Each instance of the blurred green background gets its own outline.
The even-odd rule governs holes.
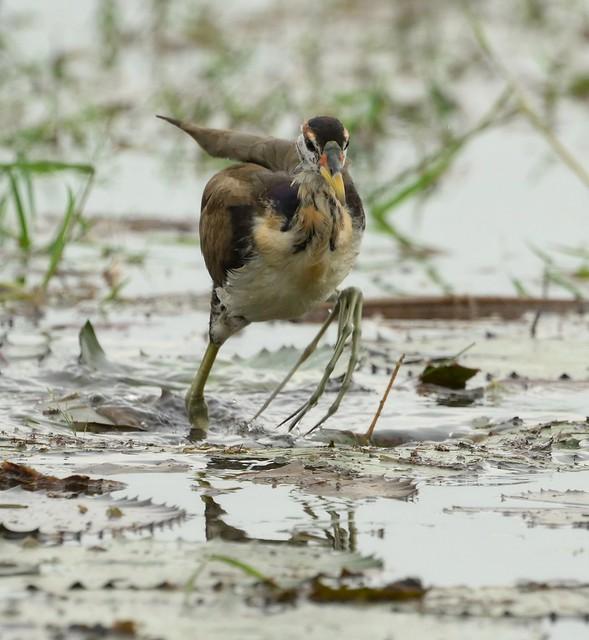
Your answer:
[[[91,233],[95,220],[148,218],[195,222],[201,188],[222,162],[204,157],[193,143],[153,117],[158,112],[216,127],[227,127],[293,138],[304,118],[324,113],[338,116],[351,131],[351,171],[367,206],[370,234],[360,261],[363,288],[370,294],[404,295],[459,292],[530,296],[557,290],[559,295],[582,297],[589,277],[588,187],[589,133],[586,123],[589,89],[589,1],[499,0],[493,2],[404,0],[253,1],[141,0],[51,0],[2,0],[0,8],[0,249],[5,254],[1,295],[8,300],[63,294],[56,281],[64,270],[80,263],[78,245],[100,241]],[[125,278],[114,276],[103,283],[112,299]],[[104,270],[111,267],[112,247],[103,245]],[[121,261],[129,266],[143,261],[127,250]]]

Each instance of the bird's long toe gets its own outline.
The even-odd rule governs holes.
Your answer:
[[[354,288],[348,288],[341,293],[338,303],[339,310],[338,335],[333,353],[315,390],[308,400],[278,425],[288,424],[288,428],[290,432],[316,404],[324,392],[328,381],[342,355],[349,337],[352,336],[351,351],[350,357],[342,385],[334,402],[329,408],[327,413],[311,430],[318,428],[326,420],[337,411],[344,396],[350,385],[352,375],[358,360],[361,330],[362,298],[361,292]]]

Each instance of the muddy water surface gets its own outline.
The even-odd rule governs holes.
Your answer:
[[[6,327],[2,406],[5,458],[57,477],[80,474],[122,482],[125,487],[102,496],[31,493],[17,487],[3,491],[4,556],[7,612],[31,633],[56,628],[75,636],[75,624],[99,622],[115,634],[103,585],[116,584],[119,616],[132,619],[141,638],[158,632],[155,601],[189,619],[206,605],[206,624],[219,633],[215,607],[245,601],[249,607],[222,631],[229,637],[238,637],[248,617],[263,615],[252,591],[256,578],[210,558],[220,555],[295,588],[297,605],[274,605],[269,628],[282,628],[291,613],[321,606],[313,633],[340,629],[341,605],[308,604],[309,581],[317,574],[315,558],[331,559],[323,572],[335,579],[343,567],[363,563],[356,579],[372,589],[414,576],[429,591],[417,601],[373,604],[365,614],[375,624],[426,633],[428,621],[444,613],[445,637],[485,637],[487,625],[518,637],[582,637],[587,603],[586,510],[589,499],[584,470],[589,459],[589,425],[586,420],[586,363],[581,331],[586,330],[584,318],[543,317],[539,326],[542,340],[529,338],[529,317],[519,322],[433,323],[366,321],[364,359],[339,415],[308,439],[303,435],[332,399],[336,385],[296,432],[289,434],[273,426],[310,393],[331,351],[324,346],[266,413],[252,425],[249,418],[317,328],[313,325],[274,324],[270,330],[254,327],[228,345],[210,384],[211,432],[206,442],[191,442],[181,403],[204,339],[197,327],[204,324],[206,314],[188,310],[180,315],[124,307],[95,326],[107,358],[80,363],[76,323],[56,310],[39,321],[21,319]],[[456,353],[472,342],[476,344],[460,358],[463,364],[481,369],[466,389],[479,391],[450,399],[442,389],[423,389],[416,380],[426,360]],[[141,601],[108,569],[69,570],[72,550],[106,549],[115,568],[141,552],[148,547],[152,577],[143,579],[143,560],[132,560],[141,582]],[[365,432],[399,351],[404,350],[410,363],[403,368],[373,439],[380,447],[358,447],[353,438]],[[41,607],[50,593],[63,593],[67,623],[48,614],[42,626],[25,623],[31,603]],[[224,587],[214,604],[205,578],[179,600],[196,571],[210,572]],[[191,572],[170,574],[173,552],[194,559]],[[293,552],[296,576],[280,562]],[[40,589],[31,601],[22,590],[33,584]],[[169,599],[154,588],[169,582]],[[271,336],[268,350],[260,352],[263,336]],[[475,616],[477,624],[450,615]],[[80,583],[91,592],[70,590]],[[37,568],[30,574],[21,563]],[[74,612],[86,606],[84,617]]]

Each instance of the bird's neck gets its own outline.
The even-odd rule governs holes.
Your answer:
[[[331,189],[320,174],[312,170],[306,171],[304,170],[296,174],[293,184],[298,186],[298,196],[301,208],[312,206],[321,212],[327,214],[333,214],[334,205],[339,204],[335,195]]]
[[[320,174],[312,171],[301,171],[294,179],[293,184],[298,186],[298,193],[299,205],[293,221],[293,227],[297,230],[299,238],[297,246],[305,248],[312,242],[315,247],[329,247],[334,250],[338,245],[340,233],[344,227],[349,215],[345,207],[340,203],[335,194]]]

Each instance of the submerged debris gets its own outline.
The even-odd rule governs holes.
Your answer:
[[[503,496],[503,500],[520,500],[533,502],[534,506],[508,506],[479,508],[475,507],[458,507],[448,510],[449,513],[457,512],[470,513],[494,512],[507,516],[519,516],[531,526],[585,528],[589,528],[589,492],[574,490],[563,491],[549,490],[531,491],[521,495],[509,496]],[[542,506],[537,503],[548,503]]]
[[[276,485],[280,484],[294,485],[306,492],[315,495],[355,499],[380,497],[405,500],[417,494],[416,482],[408,478],[386,478],[382,476],[361,476],[349,470],[331,468],[325,465],[305,463],[297,460],[278,468],[261,470],[242,474],[241,477],[256,482]]]

